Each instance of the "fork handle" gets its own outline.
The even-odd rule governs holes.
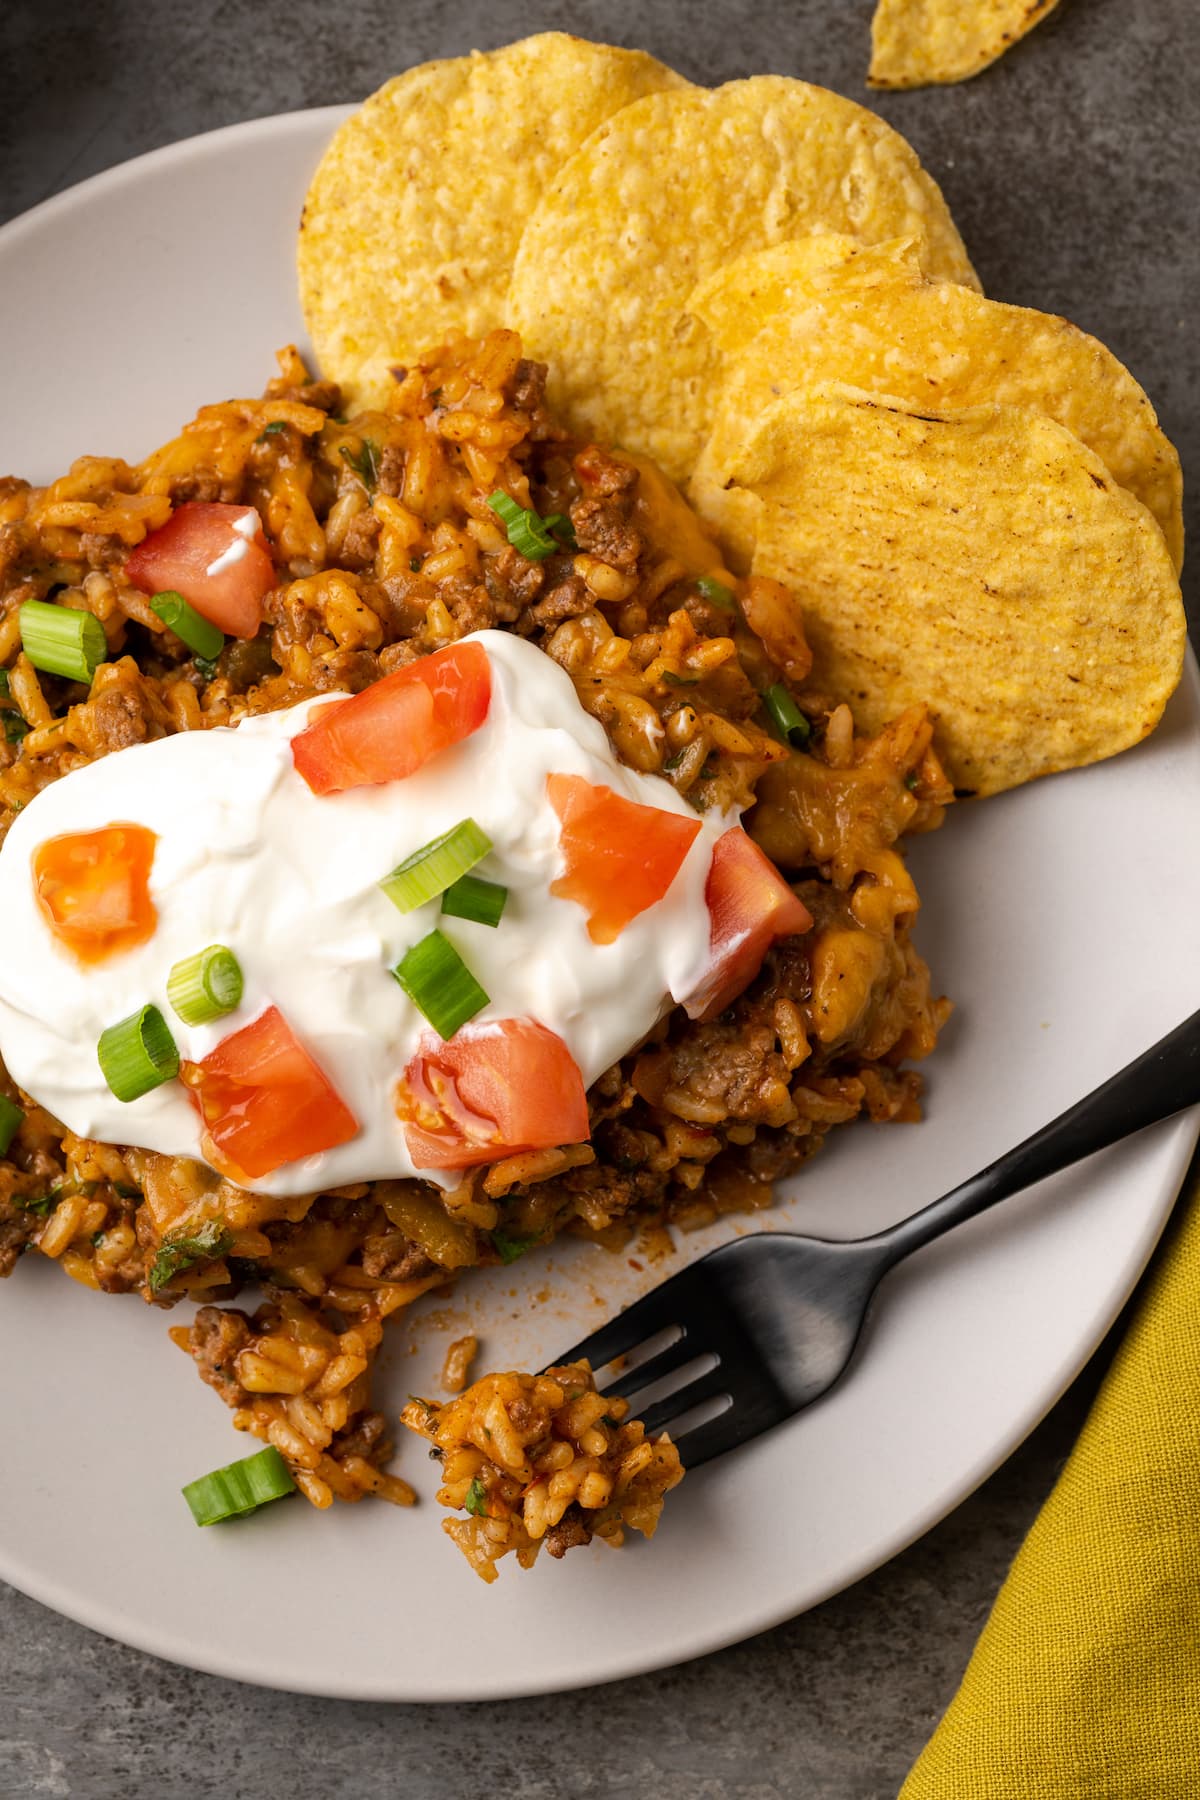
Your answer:
[[[886,1252],[886,1267],[997,1203],[1144,1128],[1200,1102],[1200,1010],[1103,1085],[993,1163],[917,1213],[866,1240]]]

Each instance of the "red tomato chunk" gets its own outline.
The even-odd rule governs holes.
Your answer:
[[[291,740],[294,766],[315,794],[325,795],[365,785],[376,785],[410,776],[436,755],[474,733],[487,717],[491,693],[491,673],[486,651],[479,643],[466,641],[448,646],[383,678],[350,699],[320,708],[310,726]]]
[[[589,936],[600,945],[613,943],[632,920],[666,895],[701,827],[699,821],[625,799],[606,786],[593,785],[579,776],[555,774],[548,778],[547,792],[562,825],[560,844],[566,863],[565,873],[551,884],[552,894],[579,903],[587,911]]]
[[[180,1073],[205,1129],[205,1157],[234,1181],[265,1177],[282,1165],[332,1149],[356,1135],[359,1124],[316,1062],[298,1040],[274,1005],[253,1022],[229,1035],[199,1063],[183,1063]]]
[[[157,927],[157,912],[149,891],[149,878],[157,842],[156,833],[135,823],[114,823],[91,832],[61,835],[44,841],[33,854],[32,870],[37,903],[52,932],[82,963],[96,964],[150,939]]]
[[[515,1153],[582,1142],[590,1136],[588,1109],[581,1072],[561,1038],[531,1019],[510,1019],[459,1032],[446,1044],[425,1038],[397,1086],[397,1113],[404,1122],[409,1153],[418,1168],[459,1169],[494,1161]]]
[[[758,972],[769,946],[777,939],[807,931],[813,922],[808,910],[794,894],[772,862],[739,826],[724,833],[717,841],[706,886],[706,900],[710,911],[712,966],[699,987],[683,1001],[691,1018],[711,1019],[736,999]]]
[[[148,536],[126,559],[125,572],[134,585],[149,594],[176,591],[212,624],[231,636],[253,639],[262,623],[262,600],[276,582],[275,566],[256,509],[223,503],[187,502],[179,507],[165,525]]]

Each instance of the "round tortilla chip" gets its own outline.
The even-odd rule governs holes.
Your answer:
[[[873,733],[909,704],[927,702],[936,718],[936,743],[958,789],[990,795],[1037,776],[1099,760],[1142,740],[1155,726],[1180,676],[1187,633],[1181,596],[1162,534],[1146,509],[1117,485],[1101,461],[1062,426],[1034,408],[988,406],[950,414],[921,413],[901,400],[828,383],[780,398],[758,419],[729,471],[757,512],[754,571],[785,581],[796,593],[814,655],[814,683],[850,703],[861,728]]]
[[[1182,479],[1178,455],[1162,430],[1144,389],[1105,346],[1061,317],[993,301],[971,290],[925,278],[906,244],[856,248],[844,236],[810,240],[789,270],[780,258],[787,245],[765,254],[761,273],[752,257],[715,278],[690,301],[727,358],[711,436],[693,472],[690,497],[700,510],[729,535],[735,555],[748,555],[745,525],[722,491],[723,470],[759,412],[783,393],[831,380],[943,411],[979,405],[1035,406],[1064,426],[1098,455],[1117,482],[1145,504],[1164,532],[1176,571],[1183,561]]]
[[[867,82],[875,88],[903,89],[964,80],[982,71],[1053,11],[1059,0],[879,0],[872,24],[872,58]]]
[[[810,280],[827,269],[840,268],[868,251],[875,267],[880,258],[889,258],[919,270],[919,240],[909,237],[870,246],[844,233],[817,231],[730,260],[694,289],[687,302],[687,311],[700,319],[727,361],[744,349],[775,316],[807,301]]]
[[[486,53],[424,64],[390,80],[339,128],[322,158],[305,201],[298,247],[299,295],[321,371],[342,384],[351,406],[379,406],[388,394],[391,364],[403,364],[456,328],[475,336],[504,323],[504,300],[520,234],[559,167],[605,119],[631,101],[662,89],[688,87],[684,79],[643,52],[597,44],[553,31]]]
[[[650,454],[674,480],[687,477],[707,433],[717,364],[709,336],[686,308],[695,287],[733,257],[825,227],[870,242],[908,235],[919,239],[929,271],[978,286],[940,191],[907,143],[876,115],[829,91],[780,76],[761,76],[709,89],[652,94],[615,113],[564,166],[525,230],[515,262],[508,311],[530,354],[550,363],[549,398],[573,429]]]

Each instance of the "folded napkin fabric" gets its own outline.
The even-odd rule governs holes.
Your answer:
[[[903,1787],[901,1800],[1200,1800],[1200,1186],[1195,1168],[1068,1464],[1014,1561],[955,1699]]]

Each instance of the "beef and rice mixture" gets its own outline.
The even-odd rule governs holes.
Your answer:
[[[488,1375],[443,1406],[413,1397],[401,1414],[402,1422],[430,1442],[443,1470],[439,1502],[470,1516],[442,1521],[444,1529],[486,1583],[496,1580],[496,1561],[513,1551],[522,1567],[531,1567],[543,1546],[556,1560],[596,1536],[619,1548],[628,1528],[653,1537],[666,1495],[684,1477],[679,1455],[666,1433],[648,1442],[641,1422],[629,1418],[629,1401],[599,1394],[587,1362],[550,1368],[540,1375],[511,1372]]]
[[[930,1052],[946,1011],[908,934],[919,902],[898,850],[903,834],[937,826],[950,795],[923,709],[910,709],[872,740],[856,737],[849,709],[817,691],[796,606],[775,582],[734,579],[675,490],[629,455],[569,440],[545,410],[542,368],[526,361],[512,332],[444,346],[398,378],[388,410],[342,419],[337,388],[311,378],[291,347],[262,399],[214,404],[140,465],[86,456],[46,489],[0,481],[0,833],[47,782],[109,752],[166,734],[224,725],[328,691],[352,691],[467,633],[494,626],[525,636],[565,668],[622,760],[669,781],[698,808],[749,806],[748,829],[791,878],[815,922],[811,933],[776,944],[751,988],[717,1020],[692,1023],[679,1008],[591,1088],[591,1144],[518,1156],[468,1173],[450,1193],[422,1181],[380,1181],[292,1199],[247,1193],[199,1163],[78,1138],[0,1078],[27,1115],[0,1169],[0,1274],[28,1250],[53,1259],[82,1284],[167,1305],[185,1297],[202,1303],[193,1323],[171,1332],[244,1429],[277,1446],[314,1505],[373,1492],[406,1503],[412,1490],[386,1472],[392,1433],[369,1397],[370,1370],[387,1316],[468,1267],[505,1260],[568,1229],[614,1247],[645,1225],[690,1225],[770,1201],[773,1182],[800,1167],[838,1123],[918,1118],[920,1080],[903,1065]],[[214,667],[195,660],[123,574],[127,553],[186,499],[253,504],[261,514],[279,574],[256,641],[229,641]],[[20,650],[18,606],[30,598],[91,611],[104,627],[110,656],[85,688],[36,673]],[[569,514],[578,548],[531,562],[511,546],[486,497],[500,487],[541,514]],[[812,724],[807,749],[790,751],[771,732],[759,696],[782,681]],[[231,1304],[245,1286],[266,1294],[253,1313]]]

